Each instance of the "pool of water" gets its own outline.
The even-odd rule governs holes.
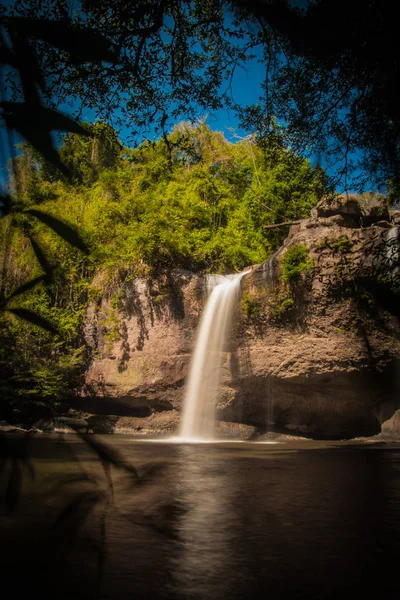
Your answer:
[[[25,447],[30,460],[28,465],[21,449],[22,438],[9,436],[3,454],[17,456],[16,462],[6,461],[0,482],[1,494],[0,524],[2,588],[9,586],[14,598],[37,594],[54,598],[167,599],[336,598],[346,593],[367,598],[399,598],[397,567],[400,554],[400,445],[301,442],[278,444],[177,444],[136,441],[127,436],[89,436],[96,449],[73,435],[63,437],[42,437],[30,440]],[[13,476],[18,463],[20,478]]]

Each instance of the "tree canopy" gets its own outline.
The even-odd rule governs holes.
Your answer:
[[[89,139],[73,133],[65,136],[59,155],[72,174],[68,180],[27,144],[21,145],[21,154],[14,159],[12,169],[17,179],[15,185],[20,191],[20,220],[26,220],[38,211],[49,214],[77,229],[91,252],[91,260],[98,264],[109,264],[113,273],[117,267],[144,264],[154,269],[178,267],[204,271],[234,271],[265,260],[281,241],[284,233],[265,229],[266,225],[307,217],[312,207],[327,190],[325,173],[285,148],[277,130],[275,134],[258,141],[253,135],[235,144],[227,141],[221,133],[214,132],[203,122],[194,123],[182,122],[166,138],[162,137],[156,142],[146,141],[137,149],[123,148],[111,127],[102,123],[91,125],[82,124],[93,134]],[[28,231],[46,246],[48,237],[43,237],[46,223],[43,218],[39,228],[30,221],[24,225],[23,231]],[[50,257],[60,252],[53,248]]]
[[[296,152],[317,156],[327,164],[336,165],[336,174],[347,187],[356,161],[361,185],[368,180],[375,186],[398,185],[400,113],[395,99],[399,70],[395,40],[397,23],[394,3],[373,1],[314,0],[304,3],[285,0],[206,0],[134,0],[83,0],[77,5],[67,0],[53,0],[43,3],[32,0],[17,0],[2,21],[5,27],[19,41],[22,37],[38,55],[49,83],[42,97],[51,105],[81,99],[82,105],[96,111],[98,118],[131,127],[132,136],[151,125],[164,133],[181,118],[192,118],[198,111],[229,106],[238,112],[246,126],[262,135],[270,131],[276,118],[284,129],[286,142]],[[238,106],[230,94],[233,72],[249,60],[255,52],[265,66],[265,80],[262,92],[251,107]],[[8,80],[9,89],[17,92],[12,75]]]

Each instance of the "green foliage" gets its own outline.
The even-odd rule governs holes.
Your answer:
[[[309,250],[307,246],[303,244],[297,244],[290,247],[285,253],[282,260],[282,277],[285,282],[292,283],[298,282],[303,276],[310,272],[314,265],[314,261],[309,255]]]
[[[0,332],[2,339],[0,354],[0,371],[1,383],[0,387],[3,399],[0,409],[1,417],[11,420],[18,419],[21,414],[34,418],[39,415],[50,414],[59,407],[61,402],[67,401],[71,394],[71,390],[78,385],[81,372],[86,362],[86,351],[77,335],[78,325],[69,312],[64,310],[56,311],[50,308],[44,293],[39,297],[25,302],[29,304],[35,312],[39,311],[51,317],[62,333],[55,335],[19,319],[9,319],[3,315],[0,319]]]
[[[269,309],[269,314],[271,319],[276,322],[280,322],[283,321],[290,316],[292,310],[295,304],[295,300],[290,295],[286,289],[282,291],[271,295]]]
[[[262,226],[278,221],[307,216],[318,199],[315,189],[317,174],[306,161],[295,158],[272,139],[261,147],[250,139],[234,144],[228,143],[221,134],[212,132],[205,124],[196,125],[180,124],[169,137],[170,149],[163,138],[155,143],[145,143],[138,149],[128,151],[115,170],[106,169],[92,185],[81,192],[84,208],[82,221],[96,261],[114,271],[128,264],[145,264],[156,270],[174,267],[205,271],[237,271],[249,264],[261,262],[281,243],[281,234],[268,230],[264,230]]]
[[[251,294],[245,291],[242,296],[241,303],[241,308],[244,316],[249,320],[255,320],[259,316],[262,309],[263,302],[262,301],[263,299],[259,295]]]
[[[1,220],[0,229],[8,241],[3,256],[3,295],[12,298],[9,308],[15,312],[30,311],[46,319],[57,332],[54,336],[36,326],[11,317],[2,324],[7,331],[2,359],[3,384],[12,405],[55,407],[78,382],[87,358],[83,350],[82,323],[89,300],[99,306],[103,295],[111,297],[111,311],[102,326],[106,351],[121,339],[117,314],[124,306],[124,282],[138,275],[149,277],[171,267],[207,272],[232,272],[265,260],[281,241],[278,235],[263,227],[273,222],[306,216],[319,199],[316,190],[319,174],[308,162],[294,156],[284,148],[278,132],[258,145],[252,137],[232,145],[221,134],[213,132],[203,123],[195,125],[184,123],[175,128],[167,140],[143,144],[135,150],[121,148],[114,131],[100,123],[89,127],[92,137],[67,135],[60,150],[63,162],[72,171],[72,180],[67,181],[25,144],[16,164],[27,166],[18,184],[21,190],[18,212]],[[244,296],[242,308],[249,319],[258,320],[262,299]],[[169,291],[160,288],[154,298],[155,303],[162,303]],[[102,284],[92,278],[101,270],[103,274]],[[39,188],[47,192],[38,195]]]
[[[111,351],[113,343],[118,342],[121,338],[120,332],[119,319],[116,311],[113,307],[117,305],[113,301],[115,297],[111,299],[112,308],[111,308],[107,316],[101,324],[103,329],[104,335],[104,339],[106,343],[105,347],[107,352]]]
[[[352,240],[346,235],[344,234],[338,237],[328,236],[322,240],[318,246],[319,249],[323,249],[326,248],[330,249],[333,253],[346,254],[350,252],[354,244],[353,240]]]
[[[84,124],[84,128],[92,135],[88,137],[71,134],[65,136],[60,152],[60,156],[64,164],[69,168],[75,183],[82,183],[86,186],[91,184],[99,178],[106,169],[116,169],[120,159],[122,147],[119,141],[116,133],[112,127],[104,123],[97,123],[92,125],[88,124]],[[103,174],[103,178],[107,186],[107,178]]]

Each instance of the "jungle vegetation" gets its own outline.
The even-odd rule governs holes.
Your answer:
[[[277,126],[273,134],[260,140],[250,136],[236,143],[228,142],[221,133],[211,131],[204,121],[196,123],[183,122],[175,127],[167,138],[162,137],[156,142],[146,141],[134,149],[124,147],[111,127],[103,123],[81,125],[92,135],[66,134],[59,150],[60,158],[71,174],[67,178],[28,143],[24,142],[10,166],[12,194],[18,192],[18,203],[10,214],[1,219],[3,293],[14,316],[3,315],[1,323],[3,341],[0,358],[3,393],[17,406],[25,403],[46,406],[59,402],[67,390],[77,385],[87,358],[82,329],[87,304],[118,289],[128,278],[138,277],[152,278],[167,270],[180,268],[198,272],[233,272],[263,261],[279,246],[286,233],[281,229],[266,229],[265,225],[307,217],[311,209],[327,190],[326,176],[322,170],[285,148]],[[48,225],[46,216],[70,227],[88,250],[86,254],[67,242]],[[54,327],[54,332],[17,318],[25,310],[40,316]],[[101,271],[103,286],[92,282]],[[12,295],[23,286],[25,292]]]

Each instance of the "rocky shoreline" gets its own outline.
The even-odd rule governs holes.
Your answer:
[[[127,417],[90,415],[76,411],[71,411],[66,415],[52,419],[42,419],[29,426],[23,423],[13,425],[0,420],[0,434],[35,434],[39,435],[62,434],[123,435],[130,435],[134,439],[168,439],[176,437],[179,424],[179,413],[175,411],[171,414],[165,415],[154,413],[150,418],[142,419]],[[307,441],[344,441],[364,443],[400,443],[400,409],[394,416],[383,424],[380,432],[376,435],[355,437],[338,437],[303,435],[295,434],[284,430],[266,431],[247,424],[222,421],[216,423],[216,437],[219,441],[276,442]]]

